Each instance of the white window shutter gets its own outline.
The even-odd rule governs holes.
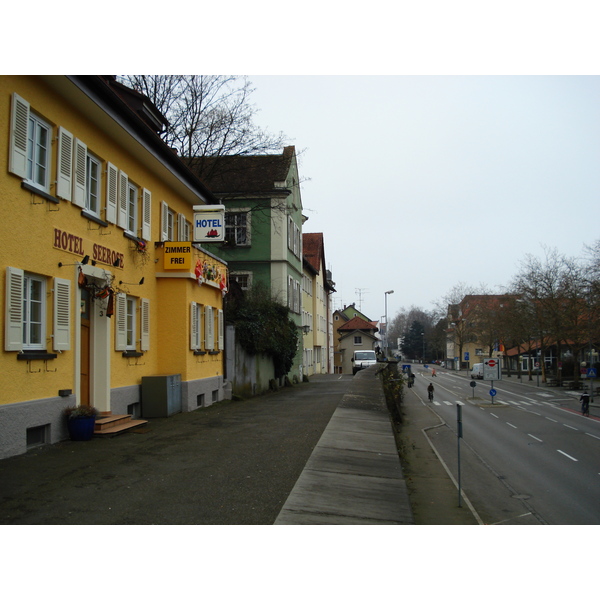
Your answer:
[[[185,215],[178,213],[177,216],[177,230],[178,228],[177,236],[177,240],[180,241],[186,241],[185,238],[185,224],[186,222]]]
[[[82,141],[76,138],[74,145],[74,161],[73,196],[72,200],[74,205],[84,208],[86,203],[86,169],[87,147]]]
[[[128,184],[128,175],[122,171],[119,171],[118,178],[118,216],[117,223],[120,228],[127,229],[128,224],[127,219]]]
[[[12,93],[12,100],[10,130],[9,167],[9,171],[23,178],[27,178],[27,146],[28,134],[29,112],[30,106],[28,102],[15,93]]]
[[[57,181],[56,196],[71,202],[72,197],[72,179],[73,157],[73,135],[62,127],[59,127],[58,134],[58,150]]]
[[[118,191],[118,169],[113,164],[109,163],[107,165],[107,178],[106,201],[106,220],[110,223],[116,223],[116,222]]]
[[[205,348],[208,350],[214,350],[214,328],[213,307],[209,306],[205,306],[205,331],[206,335]]]
[[[151,192],[145,188],[143,188],[142,193],[142,239],[149,241],[151,240],[151,209],[152,205],[151,198]]]
[[[190,349],[195,350],[199,350],[199,323],[198,306],[196,302],[191,302],[190,309]]]
[[[141,298],[141,351],[148,351],[150,348],[150,316],[149,299]]]
[[[24,276],[23,270],[10,267],[6,267],[5,332],[5,351],[21,351],[23,347],[23,298]]]
[[[168,241],[168,204],[162,200],[161,205],[161,241]]]
[[[70,301],[71,295],[71,281],[64,279],[54,278],[53,321],[53,349],[59,351],[67,351],[71,349],[71,313],[70,309],[71,305]]]
[[[115,313],[116,317],[115,322],[115,350],[120,351],[125,351],[127,342],[127,313],[126,294],[122,293],[117,293],[115,299]]]
[[[224,350],[224,317],[223,310],[218,310],[218,350]]]

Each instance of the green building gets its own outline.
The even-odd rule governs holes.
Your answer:
[[[244,291],[261,284],[270,291],[271,298],[288,307],[290,311],[290,317],[300,329],[302,325],[302,231],[303,217],[295,146],[288,146],[278,155],[204,157],[192,160],[191,168],[201,179],[226,208],[226,239],[224,243],[211,246],[211,251],[228,263],[230,282],[235,281]],[[301,340],[290,376],[301,376],[303,349]]]

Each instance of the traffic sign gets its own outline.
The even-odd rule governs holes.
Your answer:
[[[483,361],[484,366],[483,369],[483,379],[489,381],[496,381],[501,379],[501,369],[500,360],[496,358],[488,358]]]
[[[471,381],[470,384],[470,386],[474,388],[476,386],[476,382],[475,381]]]
[[[489,395],[493,398],[497,393],[496,389],[492,388],[491,388],[489,392]]]
[[[587,376],[590,377],[594,378],[597,377],[597,372],[595,368],[589,368],[587,372]]]

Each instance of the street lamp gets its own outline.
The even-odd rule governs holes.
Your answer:
[[[387,337],[388,333],[387,328],[388,323],[387,316],[387,295],[389,294],[393,294],[395,290],[389,290],[384,293],[385,309],[385,323],[384,344],[384,357],[387,357]]]
[[[424,365],[425,363],[425,345],[424,332],[422,332],[421,334],[422,336],[423,350],[422,354],[423,356],[422,360]]]

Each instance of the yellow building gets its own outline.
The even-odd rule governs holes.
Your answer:
[[[158,133],[166,121],[146,97],[119,84],[111,77],[87,76],[1,76],[0,81],[0,129],[1,149],[0,204],[2,208],[0,258],[0,314],[3,320],[4,342],[0,360],[0,458],[25,452],[29,446],[59,441],[67,436],[63,408],[86,403],[105,413],[144,416],[142,382],[163,384],[150,376],[169,375],[168,412],[189,411],[224,398],[223,296],[227,287],[227,264],[192,240],[195,208],[218,203],[206,187],[161,140]]]
[[[304,354],[303,359],[303,373],[307,375],[334,373],[333,359],[333,331],[331,307],[331,294],[335,291],[333,282],[329,273],[326,269],[323,233],[302,233],[303,259],[302,316]]]

